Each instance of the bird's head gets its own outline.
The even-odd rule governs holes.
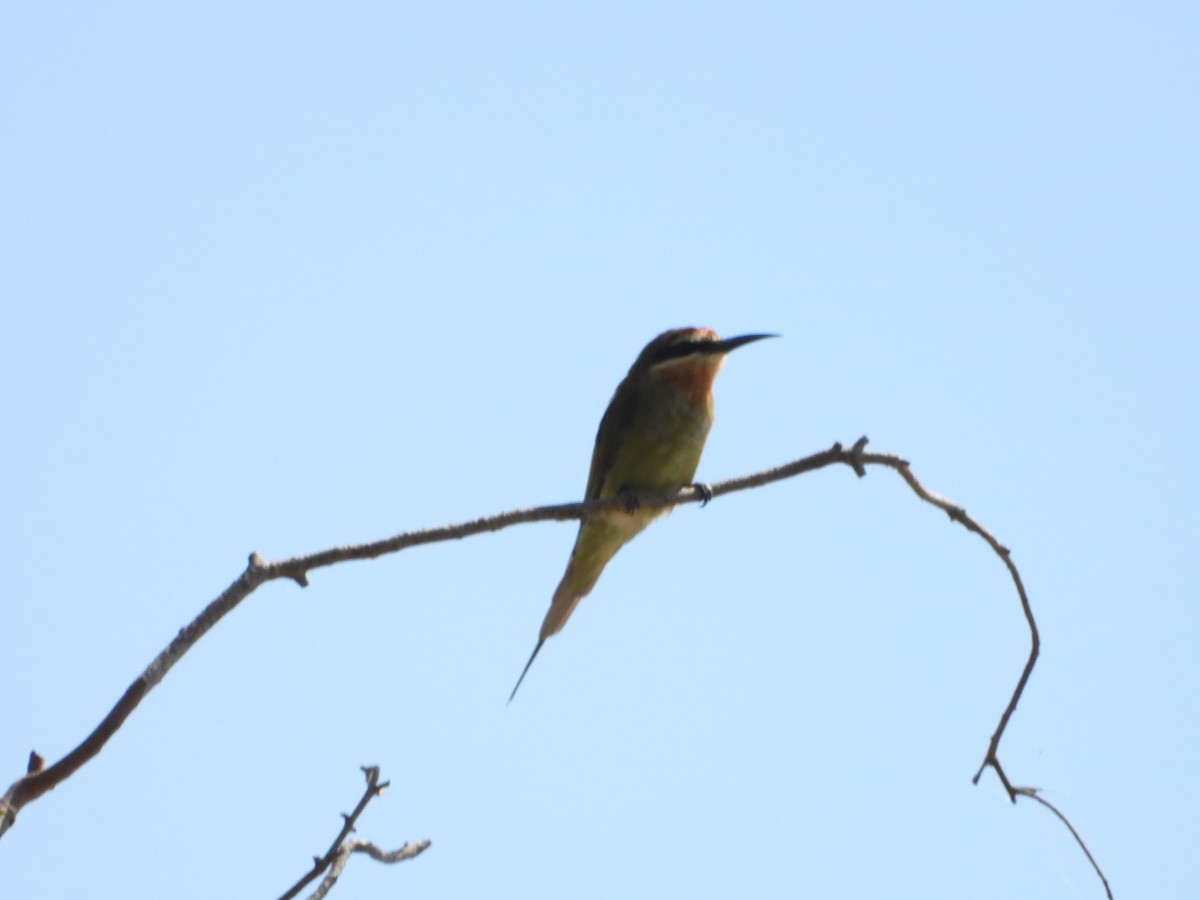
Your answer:
[[[710,394],[712,384],[727,354],[737,348],[761,339],[778,336],[773,334],[750,334],[722,340],[713,329],[688,327],[669,330],[657,336],[643,350],[630,370],[629,378],[647,376],[669,381],[697,401],[706,400]]]

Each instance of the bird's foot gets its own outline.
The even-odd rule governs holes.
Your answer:
[[[706,506],[713,498],[713,492],[711,487],[707,484],[698,482],[691,485],[691,488],[697,492],[702,497],[702,507]]]
[[[638,511],[641,504],[640,500],[636,492],[623,487],[618,492],[618,496],[622,497],[624,505],[624,511],[628,514],[632,514]]]

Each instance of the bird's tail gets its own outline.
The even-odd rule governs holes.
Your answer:
[[[561,631],[583,597],[588,594],[598,579],[599,571],[584,585],[577,584],[578,579],[573,558],[555,591],[549,608],[540,629],[539,640],[543,641]]]
[[[548,638],[561,630],[581,599],[590,591],[598,577],[594,578],[580,590],[577,584],[573,565],[569,564],[568,568],[556,590],[540,631],[538,642],[507,702],[511,702],[542,646]]]
[[[636,522],[630,534],[628,526],[616,526],[608,519],[587,519],[582,526],[566,570],[553,595],[550,607],[541,626],[538,642],[509,699],[510,703],[545,641],[563,628],[582,598],[593,589],[607,563],[623,544],[645,524]]]
[[[509,698],[508,703],[511,703],[524,678],[541,648],[544,642],[544,638],[538,640],[538,642],[519,678]]]

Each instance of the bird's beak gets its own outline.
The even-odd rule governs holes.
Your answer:
[[[726,354],[742,346],[761,339],[781,337],[777,334],[750,334],[716,341],[703,345],[704,352],[719,354]]]

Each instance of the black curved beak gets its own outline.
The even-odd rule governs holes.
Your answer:
[[[702,349],[707,353],[716,353],[725,354],[745,345],[763,339],[781,337],[777,334],[749,334],[702,344]]]

